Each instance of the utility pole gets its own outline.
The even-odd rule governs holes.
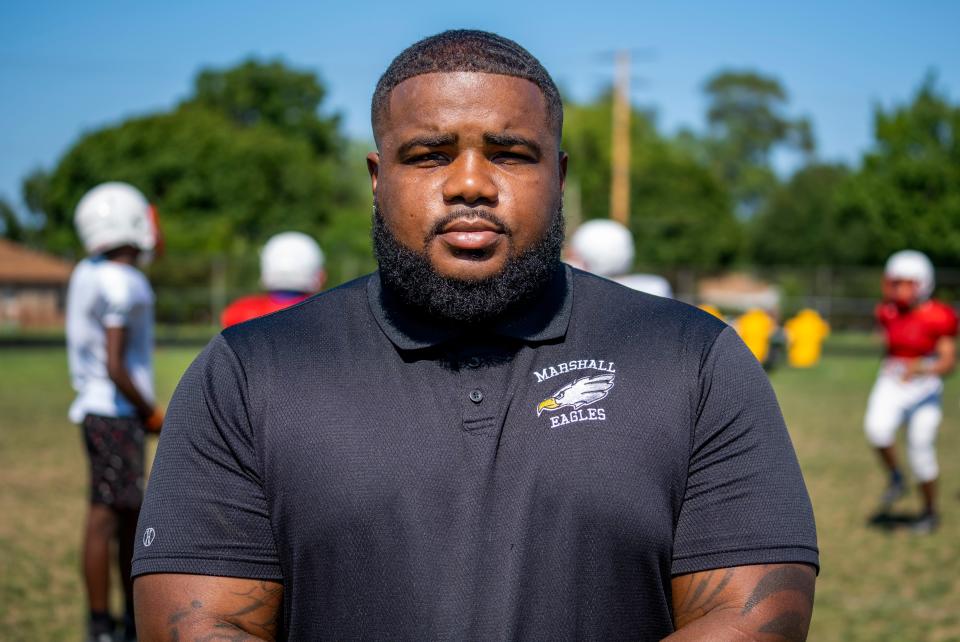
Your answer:
[[[612,136],[612,171],[610,209],[610,218],[629,227],[630,199],[629,171],[630,167],[630,50],[621,50],[616,53],[616,74],[613,101]]]

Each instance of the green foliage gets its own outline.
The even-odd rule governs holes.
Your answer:
[[[716,173],[731,192],[739,214],[748,218],[761,209],[767,197],[778,184],[770,163],[771,153],[777,147],[784,146],[801,152],[809,156],[815,147],[811,124],[805,118],[791,119],[786,115],[787,93],[779,81],[756,72],[723,70],[708,79],[704,87],[708,102],[707,120],[709,128],[709,136],[704,142],[706,152]]]
[[[328,266],[334,279],[351,278],[369,267],[370,248],[353,241],[357,238],[367,239],[369,193],[361,155],[347,163],[345,139],[340,135],[338,118],[322,116],[318,109],[326,91],[313,74],[287,69],[283,64],[248,61],[232,69],[202,71],[196,81],[196,93],[171,112],[139,117],[83,135],[49,173],[39,170],[24,181],[24,197],[31,210],[43,215],[44,224],[37,241],[46,249],[64,255],[83,255],[72,225],[74,207],[85,192],[97,184],[109,180],[126,181],[140,188],[159,212],[169,257],[156,261],[150,273],[157,287],[180,290],[181,297],[167,297],[158,312],[161,318],[199,321],[198,312],[218,307],[208,292],[189,292],[216,282],[231,294],[257,289],[257,252],[268,237],[283,230],[298,230],[316,237],[336,263]]]
[[[4,238],[16,242],[22,242],[25,235],[23,227],[18,219],[14,210],[5,199],[0,198],[0,232]]]
[[[288,69],[280,63],[248,61],[232,69],[202,71],[196,80],[196,94],[172,112],[137,118],[84,135],[64,156],[51,173],[36,172],[24,182],[24,195],[29,207],[47,218],[42,238],[48,249],[62,253],[80,251],[72,227],[73,208],[85,191],[105,180],[124,180],[140,188],[159,209],[170,251],[200,251],[210,254],[241,255],[258,247],[269,235],[288,228],[319,235],[334,212],[345,207],[358,207],[356,182],[343,179],[342,140],[337,131],[337,119],[320,117],[318,109],[325,92],[315,75]]]
[[[83,135],[51,170],[36,169],[23,183],[23,198],[37,219],[22,219],[0,203],[0,223],[5,235],[65,256],[83,255],[72,225],[73,209],[84,192],[104,180],[125,180],[139,187],[159,209],[169,252],[151,268],[155,285],[180,294],[166,297],[161,316],[170,320],[203,320],[221,299],[257,288],[258,250],[267,237],[282,230],[298,229],[319,238],[327,256],[328,284],[335,285],[374,268],[369,241],[370,189],[364,165],[365,144],[347,142],[340,132],[338,118],[321,112],[326,89],[314,74],[273,62],[248,61],[229,69],[204,70],[197,76],[193,95],[171,111],[132,119]],[[878,265],[897,248],[914,247],[928,253],[938,265],[960,265],[960,113],[928,78],[909,104],[875,111],[876,144],[855,173],[836,165],[808,164],[782,185],[770,167],[771,153],[786,147],[808,155],[815,149],[809,121],[787,117],[787,93],[778,81],[758,73],[722,71],[706,81],[708,135],[703,138],[688,130],[669,138],[658,131],[653,114],[634,108],[631,121],[631,226],[637,242],[637,263],[647,268],[713,270],[745,258],[764,265]],[[590,102],[567,102],[563,146],[571,156],[566,210],[575,221],[609,215],[612,92],[606,92]]]
[[[90,187],[106,180],[122,180],[137,186],[159,210],[168,245],[173,250],[200,250],[210,253],[240,254],[256,247],[259,241],[280,229],[300,229],[311,234],[320,231],[337,196],[334,162],[316,156],[305,141],[286,135],[264,124],[237,129],[224,115],[205,108],[186,106],[171,113],[128,120],[120,125],[86,135],[68,151],[49,178],[43,204],[48,226],[63,234],[48,238],[48,245],[57,252],[80,247],[71,228],[74,206]]]
[[[304,137],[318,154],[330,153],[341,142],[338,130],[338,117],[321,118],[318,111],[327,92],[314,73],[294,70],[279,61],[263,62],[248,60],[238,66],[223,70],[208,69],[200,72],[195,81],[194,97],[185,104],[207,107],[228,116],[239,127],[250,127],[267,123],[287,134]]]
[[[892,252],[909,247],[927,253],[938,267],[960,266],[960,106],[954,105],[937,88],[933,76],[928,76],[909,103],[875,111],[875,143],[855,173],[835,165],[810,165],[797,172],[789,182],[773,190],[768,203],[751,226],[750,258],[762,264],[881,265]]]
[[[331,285],[339,284],[376,269],[371,246],[372,197],[371,186],[366,167],[366,153],[374,149],[374,142],[353,142],[348,145],[340,174],[342,178],[339,187],[349,195],[348,205],[334,208],[322,232],[322,243],[326,258],[327,282]]]
[[[910,103],[887,110],[878,107],[875,112],[875,147],[865,156],[861,170],[844,185],[838,197],[835,217],[837,234],[847,239],[837,257],[839,261],[850,263],[878,264],[894,251],[908,247],[926,252],[937,266],[960,266],[960,106],[954,105],[937,89],[933,76],[927,76]]]
[[[736,254],[740,238],[739,224],[732,215],[727,192],[706,167],[683,144],[664,138],[658,133],[652,115],[635,109],[631,117],[631,227],[636,240],[638,262],[646,266],[660,268],[684,265],[712,267],[729,263]],[[608,92],[591,103],[566,104],[563,148],[570,154],[569,179],[580,187],[581,211],[585,219],[609,216],[611,168],[612,95]]]
[[[766,206],[750,224],[749,256],[758,263],[769,265],[812,265],[831,264],[842,253],[844,240],[835,234],[833,212],[837,191],[849,173],[842,165],[814,164],[800,169],[790,180],[773,191]]]
[[[612,114],[612,94],[608,92],[589,103],[580,104],[569,101],[565,104],[562,148],[569,154],[568,181],[579,184],[581,201],[580,208],[585,219],[589,219],[608,216],[610,207]],[[632,132],[637,132],[648,125],[647,116],[633,112],[632,117]]]
[[[631,196],[632,208],[630,225],[635,237],[638,260],[645,265],[660,267],[689,267],[712,268],[728,265],[737,257],[741,241],[741,226],[733,214],[728,193],[708,169],[667,139],[651,140],[634,155],[631,171]]]

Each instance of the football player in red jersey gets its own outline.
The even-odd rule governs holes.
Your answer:
[[[904,250],[891,255],[885,266],[882,302],[876,307],[876,317],[885,332],[886,356],[869,399],[864,425],[868,440],[876,447],[883,463],[890,473],[890,483],[883,496],[883,511],[887,510],[905,491],[905,484],[898,465],[894,446],[897,428],[904,423],[908,424],[907,447],[909,463],[923,495],[925,511],[914,521],[913,528],[919,532],[931,532],[939,525],[936,510],[936,481],[939,473],[935,449],[935,438],[942,416],[941,402],[942,378],[955,368],[958,317],[950,306],[930,298],[934,284],[934,268],[925,254],[911,250]]]
[[[229,305],[222,314],[221,323],[224,328],[295,305],[322,289],[325,279],[323,252],[318,244],[308,235],[298,232],[283,232],[270,238],[261,252],[261,282],[267,292],[240,298]]]

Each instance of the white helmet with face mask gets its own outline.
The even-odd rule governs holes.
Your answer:
[[[919,301],[925,301],[932,295],[935,285],[933,265],[925,254],[914,250],[901,250],[890,256],[886,263],[884,273],[885,278],[889,280],[897,280],[912,281],[917,284],[917,293]]]
[[[85,194],[76,207],[74,219],[75,227],[87,253],[94,256],[123,246],[131,246],[139,250],[147,259],[157,244],[157,233],[149,202],[137,188],[122,182],[108,182],[96,186]]]

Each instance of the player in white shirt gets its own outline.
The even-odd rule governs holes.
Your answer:
[[[633,264],[635,249],[631,232],[623,225],[610,219],[593,219],[580,225],[571,238],[569,250],[573,265],[615,281],[632,289],[663,297],[673,298],[672,289],[668,281],[661,276],[653,274],[628,274]]]
[[[150,260],[158,237],[150,205],[137,189],[125,183],[111,182],[96,186],[81,199],[75,212],[75,226],[89,256],[77,265],[71,277],[67,297],[66,327],[69,370],[76,397],[69,411],[70,420],[81,425],[91,466],[90,501],[83,548],[83,568],[90,612],[88,638],[97,642],[113,640],[115,624],[108,611],[111,542],[115,537],[126,601],[124,638],[136,640],[130,576],[133,541],[144,489],[144,433],[160,431],[163,415],[154,399],[152,362],[154,323],[154,296],[149,281],[136,266]]]

